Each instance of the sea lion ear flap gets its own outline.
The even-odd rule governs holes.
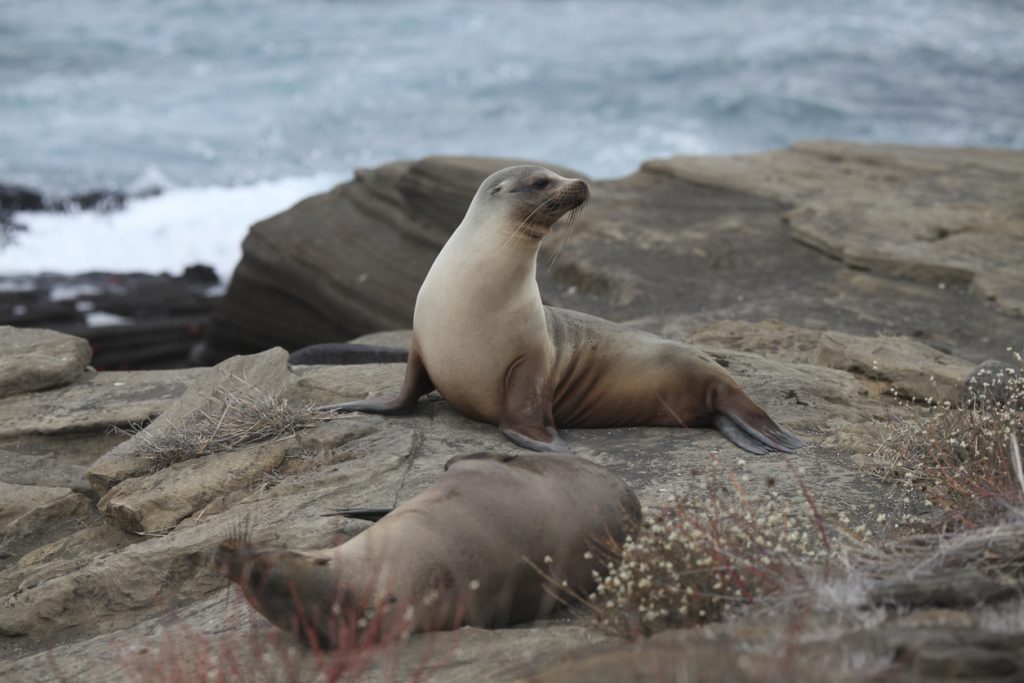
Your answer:
[[[491,452],[477,452],[473,453],[463,454],[452,457],[444,466],[444,471],[448,471],[452,465],[464,460],[493,460],[504,463],[513,460],[519,456],[514,454]]]

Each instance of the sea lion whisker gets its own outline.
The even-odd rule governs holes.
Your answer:
[[[526,232],[525,228],[537,214],[560,197],[561,189],[543,201],[536,207],[524,218],[520,222],[513,230],[509,236],[504,242],[499,250],[500,253],[514,238],[517,242],[520,236]]]
[[[562,235],[558,242],[553,254],[549,258],[547,270],[550,271],[564,247],[568,244],[576,224],[587,202],[586,200],[570,210],[565,226],[563,228]]]

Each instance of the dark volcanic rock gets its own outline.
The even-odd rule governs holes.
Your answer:
[[[0,184],[0,209],[11,211],[36,211],[45,209],[45,203],[42,194],[32,189],[15,185]]]
[[[211,288],[217,284],[216,274],[208,266],[191,266],[181,276],[138,274],[90,273],[72,276],[46,274],[34,276],[0,277],[0,323],[21,327],[45,327],[88,339],[93,349],[93,365],[99,369],[120,369],[178,367],[187,365],[192,349],[205,333],[208,316],[219,298],[211,295]]]

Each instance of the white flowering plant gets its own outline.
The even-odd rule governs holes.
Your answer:
[[[699,495],[677,498],[646,521],[608,557],[607,574],[598,576],[598,585],[586,601],[604,627],[626,638],[642,637],[666,628],[686,626],[719,620],[735,609],[760,602],[770,595],[809,585],[812,577],[827,573],[831,547],[824,520],[799,477],[801,494],[795,502],[786,498],[772,481],[767,482],[767,493],[757,497],[746,494],[740,480],[716,466],[702,485]]]
[[[999,522],[1009,513],[1024,506],[1024,474],[1014,445],[1024,436],[1024,359],[1019,352],[1012,352],[1014,363],[1003,369],[992,371],[981,370],[971,377],[963,404],[937,403],[929,399],[924,399],[925,413],[922,417],[893,420],[890,434],[876,453],[886,475],[896,478],[904,488],[918,492],[927,504],[937,509],[936,527],[975,528]]]

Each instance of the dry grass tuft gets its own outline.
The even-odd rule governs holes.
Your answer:
[[[892,432],[875,454],[885,465],[885,474],[898,479],[904,488],[922,493],[927,503],[940,511],[939,524],[975,528],[999,522],[1016,507],[1024,505],[1024,474],[1014,460],[1014,439],[1024,434],[1024,361],[1020,353],[1013,353],[1016,367],[971,379],[970,398],[963,406],[926,402],[928,413],[924,417],[895,420],[892,424]]]
[[[212,394],[206,406],[191,413],[179,422],[168,425],[157,431],[147,431],[137,425],[124,432],[134,437],[136,443],[135,454],[149,460],[154,471],[173,464],[217,453],[229,451],[254,443],[271,441],[294,436],[297,431],[334,418],[332,414],[318,411],[314,404],[294,404],[238,379],[238,384],[230,391],[219,389]]]
[[[963,529],[949,532],[916,534],[863,543],[847,539],[844,545],[844,558],[847,564],[847,570],[871,581],[881,581],[904,578],[911,579],[973,570],[979,575],[1000,579],[1007,578],[1019,581],[1024,578],[1024,513],[1018,518],[978,529]]]
[[[704,481],[700,496],[682,498],[663,508],[653,519],[649,519],[617,549],[608,551],[608,573],[585,601],[596,614],[601,625],[620,635],[631,639],[668,628],[688,626],[718,620],[738,608],[760,602],[768,596],[809,586],[812,578],[827,573],[832,549],[823,519],[801,481],[803,500],[796,505],[784,499],[771,481],[764,497],[749,497],[736,476],[724,476],[718,468]]]

